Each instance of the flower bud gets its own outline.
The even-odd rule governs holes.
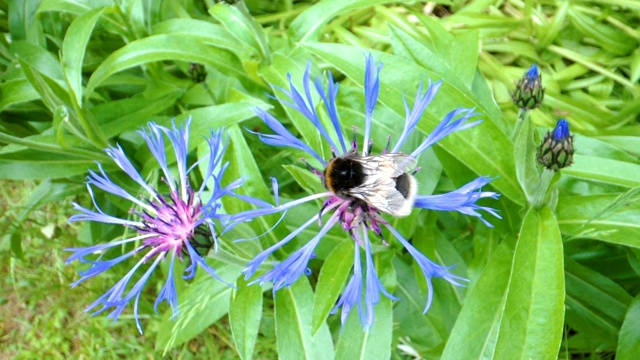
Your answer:
[[[538,151],[538,162],[540,163],[548,169],[554,171],[570,166],[573,161],[573,155],[575,151],[573,144],[573,135],[570,134],[568,122],[564,119],[559,119],[553,132],[548,131]]]
[[[543,100],[544,96],[544,89],[541,82],[541,77],[538,71],[538,67],[535,63],[530,68],[517,83],[515,91],[512,94],[512,98],[515,104],[522,110],[531,110],[539,107]]]
[[[190,63],[188,71],[188,73],[190,77],[194,82],[199,83],[205,81],[207,74],[207,72],[204,66],[204,65],[196,63]]]

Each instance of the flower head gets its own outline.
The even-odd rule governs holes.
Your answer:
[[[265,111],[257,109],[257,114],[276,134],[258,134],[264,142],[271,145],[292,147],[306,152],[325,168],[317,169],[305,161],[310,171],[319,177],[328,191],[269,208],[265,207],[231,216],[233,222],[248,221],[259,216],[287,211],[300,204],[325,197],[321,211],[279,242],[270,247],[254,258],[244,270],[247,279],[252,278],[262,263],[275,251],[317,222],[321,228],[308,243],[253,282],[273,282],[273,291],[289,286],[305,273],[314,250],[322,237],[335,225],[340,226],[355,243],[353,273],[334,310],[341,308],[341,319],[343,324],[352,308],[357,305],[362,325],[366,329],[374,323],[374,307],[380,300],[380,295],[396,300],[384,287],[380,281],[373,261],[370,234],[376,234],[384,244],[383,232],[386,228],[407,250],[415,259],[422,270],[428,285],[429,293],[425,313],[429,307],[433,295],[431,281],[432,277],[439,277],[459,286],[464,279],[449,273],[448,269],[433,262],[423,255],[386,220],[386,216],[407,216],[414,207],[437,210],[456,211],[482,219],[479,209],[499,217],[493,209],[476,205],[477,200],[484,198],[497,198],[498,194],[481,190],[491,179],[481,177],[451,193],[431,196],[417,194],[417,185],[413,175],[417,170],[417,158],[428,148],[451,133],[477,125],[481,121],[467,122],[477,114],[471,109],[457,109],[448,114],[436,127],[413,151],[402,153],[401,148],[413,133],[423,113],[438,91],[441,82],[430,84],[425,91],[420,85],[413,108],[405,100],[406,118],[403,131],[392,147],[390,139],[380,154],[372,154],[373,142],[369,139],[380,86],[379,74],[382,67],[369,55],[366,60],[364,87],[365,106],[364,135],[362,148],[358,144],[355,132],[351,142],[347,143],[339,122],[336,104],[338,87],[329,73],[326,90],[319,79],[315,81],[315,89],[322,100],[332,127],[327,129],[319,117],[312,99],[309,64],[303,78],[303,93],[296,88],[289,77],[289,89],[281,89],[290,100],[282,101],[305,116],[315,127],[332,149],[333,157],[326,159],[285,129],[279,121]],[[364,267],[361,261],[361,252],[364,252]],[[323,223],[322,218],[325,213],[328,217]]]
[[[544,97],[544,89],[542,86],[542,81],[538,70],[538,66],[534,63],[530,68],[521,78],[516,85],[516,89],[512,94],[512,98],[514,102],[520,109],[527,110],[531,110],[540,106]]]
[[[538,151],[538,162],[540,163],[548,169],[554,171],[570,166],[573,162],[573,155],[575,151],[573,144],[573,135],[570,134],[568,122],[564,119],[559,119],[554,130],[547,133]]]
[[[91,210],[74,203],[74,208],[81,213],[71,217],[69,221],[91,221],[121,225],[134,231],[137,235],[109,243],[80,248],[66,249],[73,253],[67,261],[79,260],[90,265],[88,270],[80,272],[81,278],[71,285],[77,285],[100,274],[131,257],[144,253],[130,271],[108,291],[89,306],[86,311],[101,307],[93,313],[98,314],[110,308],[114,308],[109,317],[116,320],[129,302],[134,299],[134,313],[138,329],[142,332],[138,317],[138,301],[142,290],[152,273],[162,261],[168,260],[170,264],[166,281],[156,299],[155,310],[162,301],[168,302],[174,316],[178,313],[177,295],[173,270],[176,258],[182,261],[186,256],[190,262],[183,277],[187,279],[194,278],[198,266],[218,280],[223,281],[205,261],[202,253],[218,243],[213,221],[218,217],[219,201],[223,195],[236,195],[233,190],[242,184],[242,178],[225,187],[221,187],[220,180],[229,164],[221,162],[227,145],[221,130],[213,133],[206,139],[209,149],[202,185],[194,190],[189,180],[189,173],[195,166],[189,168],[187,162],[190,119],[184,127],[167,128],[153,123],[148,124],[148,131],[139,131],[159,165],[168,193],[162,194],[141,176],[119,145],[105,150],[120,168],[147,193],[143,196],[134,196],[111,180],[99,163],[99,172],[90,171],[87,181],[87,186],[96,210]],[[103,212],[96,202],[93,186],[133,203],[128,218],[119,218]],[[177,175],[170,170],[165,151],[165,135],[168,139],[176,157]],[[134,249],[118,257],[104,259],[105,252],[113,248],[120,248],[125,244],[132,244]],[[133,280],[135,272],[144,267],[148,268],[137,280]],[[210,183],[211,197],[205,196],[205,186]]]

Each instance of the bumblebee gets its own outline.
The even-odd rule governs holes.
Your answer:
[[[340,198],[361,201],[383,212],[400,217],[409,215],[414,205],[417,189],[416,181],[410,173],[416,168],[417,160],[410,155],[395,153],[367,156],[361,156],[354,152],[350,152],[343,156],[333,158],[329,162],[324,172],[324,184],[326,188]]]

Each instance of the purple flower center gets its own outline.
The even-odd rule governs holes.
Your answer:
[[[155,211],[155,215],[152,215],[145,211],[137,215],[141,216],[143,226],[135,228],[141,235],[153,235],[143,241],[145,246],[155,248],[144,257],[150,258],[159,252],[166,252],[174,248],[175,254],[180,254],[186,242],[191,240],[198,225],[198,220],[202,214],[201,210],[202,206],[193,195],[193,191],[189,187],[186,201],[181,198],[177,191],[172,191],[168,199],[161,195],[157,195],[157,201],[148,202]]]

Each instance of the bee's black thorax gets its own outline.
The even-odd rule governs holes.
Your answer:
[[[324,173],[324,179],[326,188],[339,196],[345,196],[344,192],[355,187],[359,186],[364,183],[366,177],[363,165],[358,161],[352,158],[346,157],[336,157],[330,161]]]

